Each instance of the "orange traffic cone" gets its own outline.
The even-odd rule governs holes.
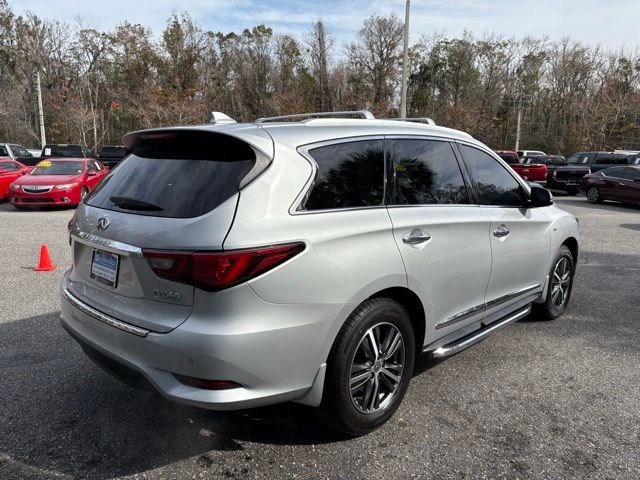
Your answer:
[[[49,253],[47,245],[43,244],[41,247],[39,265],[36,267],[34,267],[34,271],[50,271],[55,270],[56,266],[52,262]]]

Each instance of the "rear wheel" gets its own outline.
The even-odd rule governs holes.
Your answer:
[[[400,404],[407,390],[413,371],[415,352],[414,332],[406,311],[395,301],[385,298],[366,300],[349,317],[337,336],[328,359],[322,403],[316,411],[322,421],[332,428],[352,436],[359,436],[370,432],[382,425],[392,416]]]
[[[566,191],[567,195],[572,196],[574,196],[578,194],[579,190],[578,188],[568,188]]]
[[[544,303],[533,305],[535,314],[539,317],[545,320],[552,320],[561,316],[564,312],[568,304],[572,289],[573,280],[575,272],[575,265],[573,256],[569,248],[564,245],[562,245],[555,258],[551,268],[547,291],[546,299]]]
[[[590,186],[586,193],[586,196],[589,203],[601,203],[603,200],[600,193],[599,189],[595,186]]]

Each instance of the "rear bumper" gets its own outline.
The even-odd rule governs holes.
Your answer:
[[[334,340],[328,337],[333,320],[342,306],[320,306],[272,304],[263,301],[245,284],[226,291],[227,299],[235,303],[236,318],[230,318],[228,309],[224,307],[204,313],[195,308],[190,318],[177,328],[167,333],[148,332],[143,336],[125,331],[117,326],[106,323],[68,299],[68,294],[62,294],[61,322],[63,326],[80,345],[90,358],[118,378],[135,386],[150,385],[167,398],[183,403],[214,410],[228,410],[253,407],[287,401],[295,401],[316,406],[321,399],[324,367],[326,352],[325,343]],[[173,374],[209,380],[226,380],[239,383],[242,387],[224,390],[207,390],[181,384]],[[63,293],[66,288],[67,273],[62,284]]]
[[[548,179],[546,183],[547,188],[564,190],[568,188],[573,190],[573,188],[578,189],[580,188],[581,181],[580,179],[572,180],[566,180]]]

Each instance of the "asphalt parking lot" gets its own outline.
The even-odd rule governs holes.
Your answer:
[[[440,363],[420,362],[404,402],[389,423],[368,436],[348,440],[325,429],[307,408],[292,404],[239,412],[215,413],[175,404],[152,393],[132,390],[93,365],[59,325],[58,282],[71,261],[65,226],[73,210],[17,212],[7,203],[0,204],[0,275],[3,285],[0,302],[0,479],[27,478],[298,478],[302,479],[491,478],[640,478],[640,208],[608,204],[592,206],[580,196],[555,198],[559,203],[579,217],[583,237],[577,275],[571,302],[565,315],[556,322],[541,322],[532,317],[504,329],[483,342]],[[47,243],[58,269],[53,272],[33,273],[40,244]]]

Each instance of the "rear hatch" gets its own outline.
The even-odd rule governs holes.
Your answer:
[[[555,178],[557,181],[565,183],[571,185],[578,185],[582,177],[590,173],[589,167],[575,166],[559,166],[555,168]]]
[[[264,131],[254,126],[237,126],[235,130],[222,133],[223,128],[169,129],[139,132],[126,136],[124,140],[130,155],[91,194],[79,208],[70,226],[73,254],[73,267],[68,284],[71,293],[94,308],[125,322],[157,332],[168,332],[184,322],[191,313],[194,293],[193,286],[156,275],[144,255],[145,250],[163,250],[183,252],[221,250],[226,236],[232,224],[241,188],[266,169],[273,154],[272,140]]]

